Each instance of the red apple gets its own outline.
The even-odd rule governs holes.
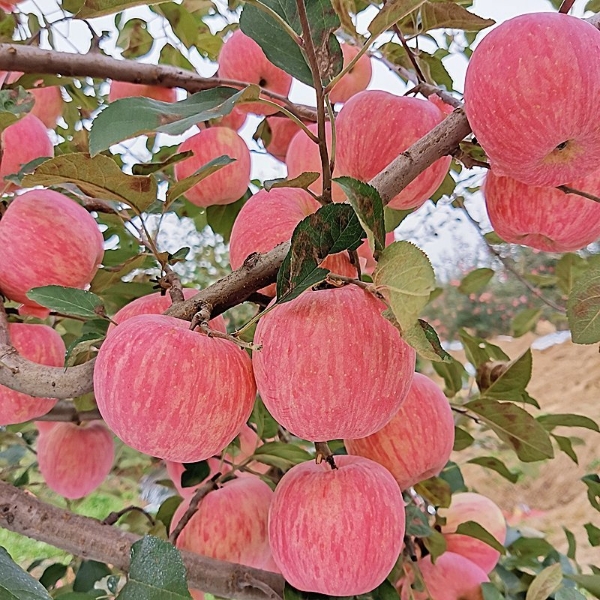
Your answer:
[[[178,462],[197,462],[217,454],[233,440],[251,413],[256,391],[250,359],[246,353],[232,342],[189,330],[188,322],[162,315],[141,315],[130,319],[119,325],[107,338],[99,352],[94,372],[94,387],[99,410],[111,430],[127,444],[143,453]]]
[[[235,131],[239,131],[244,124],[247,118],[247,114],[239,109],[240,108],[235,107],[229,114],[217,119],[211,120],[211,126],[215,126],[226,127],[231,129]]]
[[[295,435],[310,441],[323,441],[341,438],[353,439],[367,436],[382,428],[394,416],[407,395],[413,376],[415,364],[415,351],[403,341],[397,329],[381,316],[385,304],[353,284],[340,288],[306,292],[290,302],[276,306],[260,320],[255,333],[255,342],[263,348],[253,353],[253,362],[258,389],[266,406],[276,420]]]
[[[301,220],[313,213],[321,206],[308,192],[298,188],[275,188],[270,191],[262,190],[253,195],[243,206],[234,223],[230,239],[230,261],[233,269],[238,269],[249,255],[255,252],[263,253],[271,250],[284,241],[291,239],[294,230]],[[327,257],[321,265],[338,274],[352,277],[356,277],[356,269],[351,265],[347,252]],[[276,292],[276,285],[272,284],[261,290],[265,295],[274,296]]]
[[[304,131],[300,131],[291,139],[286,156],[286,162],[288,170],[288,178],[294,178],[305,172],[315,172],[322,173],[320,153],[318,145],[309,138]],[[332,197],[334,201],[339,202],[345,201],[346,197],[342,190],[337,184],[333,183],[332,188]],[[319,196],[322,192],[322,175],[316,181],[309,186],[309,189]],[[331,125],[328,121],[326,124],[326,141],[329,152],[331,150],[331,144],[332,138]],[[313,123],[307,126],[312,133],[317,134],[317,124]],[[339,176],[341,173],[334,169],[334,177]]]
[[[63,366],[66,349],[63,340],[55,330],[45,325],[14,323],[8,323],[8,331],[11,342],[19,354],[30,361],[47,366],[59,367]],[[48,413],[55,405],[57,401],[46,398],[35,398],[0,385],[0,426],[26,422]]]
[[[221,78],[256,84],[265,89],[286,97],[291,89],[292,77],[284,71],[272,64],[267,58],[258,44],[240,30],[236,30],[225,42],[222,47],[218,58],[219,68],[219,74]],[[239,104],[238,108],[245,113],[249,112],[261,115],[269,115],[278,112],[278,108],[272,108],[257,102]]]
[[[13,12],[15,6],[21,2],[23,1],[21,0],[0,0],[0,9],[8,13]]]
[[[108,101],[112,102],[119,99],[131,97],[144,97],[165,102],[177,102],[177,93],[175,89],[166,87],[118,81],[112,81],[109,90]]]
[[[483,189],[488,215],[497,234],[507,242],[526,245],[541,250],[551,252],[564,252],[578,250],[597,240],[600,235],[600,205],[590,200],[574,194],[566,194],[554,187],[540,187],[527,185],[509,177],[501,177],[491,171],[487,174]],[[597,170],[584,177],[569,184],[572,188],[595,195],[600,195],[600,171]]]
[[[354,95],[366,89],[370,82],[372,73],[371,62],[369,56],[364,54],[357,62],[354,66],[332,89],[329,96],[332,103],[345,102]],[[360,48],[347,44],[341,44],[343,56],[343,63],[344,69],[349,63],[358,53]]]
[[[271,116],[266,119],[270,132],[270,140],[265,145],[266,150],[273,156],[279,160],[285,162],[288,149],[292,139],[295,135],[301,131],[299,125],[287,117]]]
[[[194,155],[187,159],[179,162],[174,166],[175,178],[179,181],[194,174],[197,170],[210,161],[222,155],[226,155],[236,160],[210,175],[188,190],[185,194],[189,201],[198,206],[206,207],[214,205],[221,205],[233,203],[243,196],[247,190],[250,180],[250,153],[244,141],[235,131],[226,127],[210,127],[187,139],[179,147],[180,152],[191,150]]]
[[[369,592],[382,583],[392,569],[401,550],[405,527],[404,503],[400,490],[390,473],[378,464],[361,457],[349,456],[334,456],[337,467],[334,471],[325,461],[318,465],[311,461],[294,466],[283,476],[276,489],[269,515],[269,539],[274,560],[286,580],[295,587],[301,590],[335,596],[351,596]]]
[[[11,203],[0,221],[0,291],[12,300],[23,303],[20,313],[42,317],[48,316],[49,311],[28,298],[26,294],[31,288],[53,284],[84,289],[93,278],[103,258],[103,238],[93,217],[82,207],[66,196],[50,190],[36,189],[16,197]]]
[[[0,162],[0,178],[4,191],[15,190],[15,186],[5,181],[5,176],[18,173],[25,164],[42,157],[53,157],[54,150],[45,125],[39,118],[30,113],[2,131],[0,138],[2,150]]]
[[[440,473],[450,457],[454,441],[454,420],[448,400],[438,386],[427,377],[419,373],[415,373],[407,397],[391,421],[380,430],[366,438],[344,441],[349,454],[359,455],[375,461],[387,468],[392,474],[403,491],[417,483]]]
[[[40,432],[40,440],[38,444],[38,462],[41,474],[49,487],[62,496],[72,499],[82,498],[97,488],[106,478],[110,472],[114,459],[114,446],[111,433],[101,420],[79,424],[64,422],[58,423],[48,431]]]
[[[481,584],[489,581],[487,575],[475,564],[462,556],[450,552],[446,552],[437,558],[434,565],[429,555],[416,561],[416,566],[420,571],[426,591],[418,591],[410,587],[414,579],[414,573],[410,570],[397,584],[401,600],[483,600]]]
[[[337,145],[336,164],[340,175],[346,175],[368,182],[411,145],[426,134],[444,119],[444,113],[432,102],[415,98],[399,97],[384,91],[364,91],[352,97],[343,107],[336,122],[337,128]],[[416,208],[425,203],[441,184],[449,168],[451,158],[447,156],[437,161],[423,172],[387,205],[394,209],[405,209]]]
[[[494,568],[498,561],[500,553],[485,543],[472,537],[454,533],[460,524],[469,521],[477,522],[501,543],[505,543],[506,533],[506,522],[501,510],[491,499],[476,493],[467,492],[453,495],[450,506],[446,509],[439,509],[439,515],[446,518],[446,523],[442,528],[442,532],[446,538],[447,550],[463,556],[477,565],[488,574]]]
[[[476,48],[469,62],[465,84],[465,110],[472,129],[488,156],[493,170],[499,175],[511,177],[530,185],[554,186],[568,183],[598,169],[600,161],[600,123],[598,117],[597,99],[600,94],[600,31],[582,19],[558,13],[533,13],[519,16],[504,22],[488,34]]]
[[[211,492],[203,498],[197,511],[178,536],[176,547],[216,559],[223,560],[257,568],[261,568],[271,557],[267,531],[269,508],[274,494],[268,485],[256,477],[243,477],[228,481],[219,489]],[[175,527],[187,509],[189,502],[184,500],[175,513],[171,526]]]

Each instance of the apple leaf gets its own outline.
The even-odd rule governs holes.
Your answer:
[[[398,592],[394,585],[388,580],[386,579],[375,589],[370,592],[370,594],[374,600],[401,600]]]
[[[512,483],[516,483],[519,477],[519,475],[510,471],[503,462],[496,458],[489,456],[477,457],[466,461],[471,464],[475,464],[494,471]]]
[[[375,251],[375,255],[385,247],[385,231],[384,209],[382,200],[378,190],[369,184],[347,176],[343,176],[332,180],[340,185],[358,216],[364,229],[370,234],[369,239],[373,238],[373,242],[371,246]]]
[[[600,511],[600,477],[596,474],[590,474],[580,478],[584,482],[588,489],[587,493],[589,502],[596,510]]]
[[[506,549],[491,533],[478,523],[474,521],[466,521],[459,525],[455,533],[468,536],[481,541],[499,552],[503,555],[506,554]]]
[[[176,496],[170,496],[161,504],[159,509],[156,515],[156,520],[162,522],[166,529],[169,530],[172,520],[176,511],[179,506],[183,501],[182,497]]]
[[[537,417],[538,422],[542,424],[547,431],[551,431],[558,426],[585,428],[596,432],[600,432],[600,429],[597,423],[592,419],[582,415],[570,414],[557,414],[550,414]]]
[[[458,4],[452,1],[437,0],[436,2],[427,1],[421,9],[421,18],[422,28],[420,32],[423,33],[435,29],[443,28],[460,29],[466,31],[478,31],[494,25],[495,21],[491,19],[484,19],[462,7]]]
[[[96,582],[112,574],[111,569],[104,563],[92,560],[83,560],[75,578],[73,585],[73,590],[76,592],[85,592],[93,590]]]
[[[186,488],[193,487],[203,482],[210,474],[210,468],[207,461],[205,460],[200,462],[190,463],[184,463],[184,470],[181,476],[181,487]]]
[[[472,445],[475,440],[473,436],[464,429],[455,425],[454,443],[453,448],[454,451],[459,451],[463,450]]]
[[[394,210],[385,205],[384,210],[384,216],[385,226],[386,232],[390,232],[395,230],[404,220],[408,216],[413,213],[415,209],[401,210]]]
[[[447,508],[450,504],[453,491],[450,484],[440,476],[441,477],[432,477],[424,481],[417,483],[414,487],[415,491],[424,498],[432,505],[438,507]]]
[[[109,15],[131,8],[138,6],[146,6],[164,1],[165,0],[85,0],[77,12],[74,18],[82,19],[86,19]]]
[[[424,4],[426,0],[389,0],[370,23],[368,29],[373,39],[379,35],[397,22],[403,19]]]
[[[31,289],[27,294],[28,298],[49,309],[66,315],[97,319],[101,314],[103,308],[102,303],[102,299],[95,294],[91,292],[84,290],[55,285],[50,285]]]
[[[23,88],[19,87],[15,89],[4,89],[0,90],[0,131],[11,125],[30,112],[34,105],[35,101],[33,95]]]
[[[554,457],[554,452],[549,435],[545,429],[525,410],[510,402],[499,402],[492,400],[478,399],[464,405],[468,410],[475,414],[483,421],[497,434],[499,438],[513,448],[520,460],[524,462],[531,462]]]
[[[532,370],[532,354],[529,348],[522,355],[507,364],[505,369],[501,371],[500,375],[486,388],[482,390],[482,397],[500,400],[522,401],[523,393],[531,378]]]
[[[555,272],[557,277],[558,288],[566,295],[570,294],[576,279],[590,267],[585,259],[578,255],[573,253],[566,253],[560,258],[556,264]]]
[[[84,153],[74,153],[58,156],[46,161],[36,168],[33,174],[23,177],[23,187],[46,186],[62,186],[66,184],[74,184],[86,194],[92,198],[115,201],[129,206],[138,212],[142,212],[156,201],[158,190],[157,180],[152,176],[134,176],[123,173],[115,161],[107,156],[101,155],[93,157]]]
[[[432,529],[429,523],[428,516],[418,507],[414,504],[410,503],[407,504],[405,509],[406,519],[406,535],[418,537],[422,538],[431,535]]]
[[[573,447],[573,443],[571,438],[551,433],[551,437],[556,441],[558,446],[560,450],[568,456],[576,464],[580,464],[576,453]]]
[[[177,163],[193,156],[193,151],[189,150],[188,151],[180,152],[173,154],[161,161],[145,163],[137,163],[132,166],[132,175],[148,175],[164,169],[169,166]]]
[[[591,546],[595,547],[600,546],[600,528],[596,527],[593,523],[588,523],[584,525],[584,527],[588,535],[588,539]]]
[[[252,458],[257,461],[283,470],[287,470],[293,466],[313,459],[313,456],[305,450],[294,444],[290,444],[281,442],[267,442],[255,450]]]
[[[472,336],[462,328],[459,332],[459,336],[464,348],[466,356],[469,362],[477,368],[482,364],[491,360],[502,361],[510,361],[509,357],[504,353],[500,347],[490,343],[483,339],[478,337]]]
[[[265,191],[269,191],[274,188],[295,188],[308,189],[310,185],[316,181],[321,175],[317,172],[305,172],[294,178],[290,179],[282,178],[267,180],[263,183]]]
[[[35,579],[18,566],[12,559],[6,550],[0,546],[0,597],[4,600],[51,600],[51,597],[43,586]]]
[[[472,271],[465,276],[458,287],[458,290],[465,295],[469,295],[473,293],[477,293],[484,289],[493,277],[495,273],[493,269],[485,268],[480,268]]]
[[[512,322],[512,333],[515,338],[521,337],[533,329],[537,323],[542,312],[542,309],[529,308],[521,311],[515,316]]]
[[[190,176],[173,183],[168,189],[166,199],[163,210],[168,210],[174,201],[186,193],[191,188],[204,179],[214,173],[237,160],[225,155],[222,155],[213,159],[202,166]]]
[[[578,575],[567,574],[564,576],[568,579],[573,581],[596,597],[596,598],[600,598],[600,575],[597,574],[593,575],[582,574]]]
[[[94,156],[120,142],[137,136],[155,133],[164,133],[172,135],[180,135],[196,124],[229,114],[237,103],[249,100],[257,100],[259,93],[259,86],[251,85],[241,91],[227,87],[219,87],[195,93],[184,100],[172,103],[141,97],[132,97],[120,99],[111,103],[94,119],[89,136],[90,155]]]
[[[387,300],[402,330],[410,329],[418,319],[420,312],[428,302],[430,294],[435,287],[435,274],[427,256],[420,248],[407,241],[393,242],[382,251],[373,275],[373,280],[378,290]]]
[[[365,235],[358,218],[352,207],[346,204],[328,204],[302,220],[295,229],[292,236],[290,249],[278,273],[277,288],[278,303],[288,302],[299,295],[303,291],[324,280],[329,271],[318,266],[327,255],[336,254],[345,250],[356,250],[360,245]]]
[[[233,203],[225,205],[217,205],[209,206],[206,210],[206,217],[207,223],[214,232],[222,236],[224,241],[228,243],[235,220],[244,205],[251,194],[249,189],[246,194],[241,198]]]
[[[463,384],[463,378],[467,378],[467,374],[463,365],[458,361],[452,357],[450,361],[440,362],[433,362],[432,365],[437,374],[444,379],[445,387],[444,392],[448,397],[452,397],[462,390]]]
[[[545,600],[553,595],[561,584],[563,579],[562,566],[560,563],[556,563],[540,571],[530,585],[526,594],[526,600]]]
[[[600,266],[592,266],[575,281],[567,302],[567,315],[573,342],[579,344],[592,344],[600,341]]]
[[[421,357],[434,362],[440,362],[447,363],[451,362],[452,358],[442,347],[436,332],[431,325],[422,319],[418,319],[411,327],[405,328],[402,332],[402,336],[405,341],[418,352]]]

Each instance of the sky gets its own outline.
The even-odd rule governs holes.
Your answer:
[[[483,264],[490,258],[475,229],[448,206],[448,202],[442,201],[435,206],[430,202],[408,217],[396,233],[397,239],[410,239],[416,242],[430,257],[438,275],[443,279],[456,276],[456,271],[472,268],[476,264]],[[549,0],[475,0],[471,10],[480,16],[494,19],[498,24],[520,14],[555,10]],[[261,118],[250,117],[241,132],[252,148],[252,177],[262,180],[285,176],[285,166],[262,151],[250,140]],[[89,48],[90,34],[86,25],[80,22],[67,21],[58,25],[55,40],[59,49],[68,52],[86,52]],[[372,59],[373,76],[369,89],[382,89],[400,95],[408,91],[404,83],[380,62]],[[111,31],[110,37],[102,45],[103,50],[118,58],[120,52],[115,48],[116,32],[113,16],[90,20],[96,32]],[[457,90],[462,90],[467,61],[461,54],[444,58],[444,65],[453,78]],[[53,21],[62,17],[55,0],[28,0],[21,5],[27,11],[32,8],[43,13]],[[161,19],[144,7],[126,10],[124,20],[134,17],[149,17],[149,30],[156,35],[161,35]],[[312,89],[295,81],[290,94],[291,100],[314,105],[314,93]],[[470,200],[470,210],[489,230],[489,225],[482,198],[476,197]],[[217,66],[197,56],[189,56],[202,76],[212,76]],[[576,0],[570,14],[582,16],[587,0]],[[136,158],[143,158],[143,143],[129,144]],[[141,62],[155,62],[160,48],[143,58]],[[173,252],[182,245],[181,239],[174,239],[167,249]],[[369,18],[357,23],[358,31],[365,31]],[[221,18],[214,23],[214,29],[221,29],[225,23]],[[172,144],[184,138],[168,138],[165,143]],[[480,34],[480,39],[489,29]]]

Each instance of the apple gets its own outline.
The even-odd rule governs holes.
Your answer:
[[[8,13],[11,13],[17,4],[18,4],[23,1],[21,0],[0,0],[0,9]]]
[[[553,187],[543,187],[527,185],[512,178],[499,176],[492,171],[487,173],[483,189],[488,215],[496,233],[507,242],[529,246],[543,251],[554,252],[564,252],[578,250],[597,240],[600,235],[600,204],[575,194],[566,194]],[[600,195],[600,171],[596,170],[588,175],[569,184],[572,188],[595,195]]]
[[[44,318],[51,312],[25,296],[31,288],[53,284],[84,289],[91,281],[103,258],[103,238],[94,219],[85,209],[63,194],[49,190],[35,189],[14,198],[0,221],[0,289],[6,297],[23,304],[19,313]]]
[[[9,337],[13,346],[21,356],[35,363],[55,367],[63,367],[66,350],[65,345],[59,334],[53,329],[46,325],[15,323],[8,323],[8,329]],[[0,426],[27,422],[48,413],[55,405],[57,401],[47,398],[35,398],[23,393],[12,390],[0,385]]]
[[[267,58],[257,43],[238,29],[226,40],[222,47],[218,58],[219,68],[219,76],[225,79],[234,80],[258,85],[262,88],[283,96],[287,96],[291,88],[292,78],[289,74],[272,64]],[[243,112],[261,115],[269,115],[278,112],[277,108],[267,106],[257,102],[241,103],[238,108]]]
[[[415,364],[415,351],[403,341],[398,330],[380,314],[386,306],[372,295],[352,284],[339,288],[305,292],[294,300],[276,306],[259,321],[253,341],[263,347],[253,353],[253,364],[259,393],[269,411],[278,422],[296,436],[311,441],[324,441],[341,438],[353,439],[367,436],[382,428],[396,413],[407,395],[413,376]]]
[[[489,581],[487,574],[474,563],[460,555],[450,552],[446,552],[437,558],[435,564],[432,563],[430,555],[418,560],[415,565],[420,571],[426,590],[421,592],[411,588],[411,584],[414,580],[414,574],[411,569],[397,584],[401,600],[483,600],[481,584]]]
[[[306,190],[295,188],[275,188],[270,191],[262,190],[253,195],[243,206],[234,223],[230,238],[230,260],[232,269],[240,268],[248,256],[255,252],[264,253],[271,250],[281,243],[290,239],[296,226],[306,217],[317,211],[320,205]],[[321,266],[338,274],[353,277],[357,275],[356,270],[350,262],[346,252],[326,257]],[[276,292],[276,285],[272,284],[260,290],[264,294],[274,296]]]
[[[362,457],[350,456],[335,456],[337,469],[333,469],[324,461],[318,465],[311,461],[294,466],[283,477],[276,488],[269,515],[269,539],[274,560],[287,582],[301,590],[335,596],[352,596],[369,592],[381,584],[391,571],[401,551],[405,529],[404,501],[396,483],[388,471],[376,463]]]
[[[374,258],[373,253],[369,245],[368,240],[365,240],[357,250],[357,251],[362,272],[371,275],[375,269],[377,263]],[[394,231],[387,233],[385,237],[385,246],[389,245],[395,241]]]
[[[174,164],[175,179],[179,181],[192,175],[208,162],[222,155],[235,159],[233,163],[227,165],[204,179],[190,189],[185,194],[188,200],[197,206],[206,207],[214,205],[221,205],[233,203],[239,199],[246,193],[250,180],[250,153],[243,139],[232,129],[225,127],[211,127],[201,131],[184,141],[179,148],[179,152],[191,150],[194,156]]]
[[[299,125],[288,117],[270,116],[266,120],[270,130],[270,140],[265,145],[266,150],[273,156],[282,162],[285,162],[288,149],[292,139],[301,129]]]
[[[228,340],[210,337],[200,332],[190,330],[187,322],[163,315],[140,315],[124,321],[107,337],[98,354],[94,371],[94,389],[99,410],[110,429],[127,444],[141,452],[164,459],[184,463],[204,460],[220,452],[233,440],[252,411],[256,389],[250,360],[246,352]]]
[[[358,93],[366,89],[371,80],[372,72],[370,57],[364,54],[357,62],[354,66],[332,89],[329,95],[331,103],[340,103],[345,102]],[[343,43],[341,47],[343,55],[343,65],[344,69],[358,53],[360,49],[358,47]]]
[[[239,131],[245,123],[247,118],[247,114],[242,111],[236,106],[230,113],[222,117],[210,121],[211,126],[215,126],[226,127],[231,129],[235,131]]]
[[[222,487],[207,494],[202,500],[197,511],[179,535],[176,544],[178,548],[220,560],[224,560],[260,569],[271,557],[267,531],[269,509],[273,496],[273,492],[268,485],[255,476],[232,479],[224,483]],[[170,527],[174,528],[188,508],[189,500],[186,500],[177,508]]]
[[[336,121],[337,131],[337,146],[336,161],[338,173],[368,182],[411,145],[426,134],[443,120],[444,114],[434,102],[404,96],[400,97],[384,91],[364,91],[353,96],[342,108]],[[451,157],[447,156],[437,160],[388,203],[390,208],[403,210],[420,207],[437,189],[442,182],[449,168]]]
[[[536,13],[519,16],[504,22],[488,34],[475,49],[467,67],[464,96],[466,115],[476,137],[488,156],[496,175],[511,177],[530,185],[541,186],[554,186],[568,183],[598,169],[600,158],[600,125],[598,118],[597,98],[600,94],[600,31],[582,19],[559,13]]]
[[[405,490],[419,482],[439,474],[449,459],[453,448],[454,438],[454,421],[451,408],[446,397],[437,385],[427,377],[419,373],[415,373],[408,393],[399,410],[388,424],[378,431],[365,438],[345,441],[346,448],[350,454],[366,457],[386,467],[394,477],[401,489]]]
[[[57,493],[69,499],[77,499],[88,495],[104,481],[110,472],[114,459],[114,446],[111,433],[101,421],[93,421],[80,424],[65,422],[57,423],[48,431],[40,431],[40,439],[38,443],[38,462],[41,473],[48,486]]]
[[[315,172],[322,173],[320,153],[319,146],[310,139],[304,131],[300,130],[292,139],[289,145],[286,157],[286,163],[288,170],[288,178],[292,179],[305,172]],[[337,202],[341,202],[345,200],[346,196],[340,187],[336,183],[332,183],[332,199]],[[317,180],[310,185],[309,189],[313,192],[318,195],[322,194],[322,175]],[[332,133],[330,122],[326,122],[326,141],[329,152],[331,152]],[[316,123],[312,123],[307,126],[310,131],[316,135],[318,127]],[[334,177],[339,176],[341,173],[334,169]]]
[[[144,97],[165,102],[177,102],[177,94],[176,89],[159,86],[118,81],[111,81],[108,97],[108,101],[112,102],[119,99],[131,97]]]
[[[459,525],[467,521],[474,521],[479,524],[503,544],[506,537],[506,524],[504,516],[500,508],[490,499],[477,493],[467,492],[453,495],[449,508],[439,510],[439,515],[446,519],[446,524],[441,528],[446,540],[448,551],[462,555],[477,565],[488,574],[495,567],[500,556],[499,552],[485,543],[472,537],[455,533]]]
[[[2,152],[0,160],[0,180],[2,180],[3,191],[12,191],[17,187],[5,181],[6,176],[18,173],[25,164],[42,157],[53,157],[54,149],[45,125],[39,118],[30,113],[3,130],[0,137]]]

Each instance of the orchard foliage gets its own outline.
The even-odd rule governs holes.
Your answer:
[[[600,233],[599,142],[600,34],[597,17],[566,16],[573,2],[552,1],[553,13],[520,16],[499,26],[479,44],[478,34],[495,23],[473,12],[470,0],[279,0],[211,1],[49,0],[38,5],[0,1],[0,177],[0,384],[0,526],[72,553],[64,563],[42,555],[17,561],[0,547],[0,598],[49,600],[203,598],[205,593],[231,598],[296,600],[339,596],[366,599],[582,600],[600,596],[600,566],[576,562],[576,537],[599,547],[600,477],[593,471],[581,478],[579,493],[590,500],[585,519],[575,533],[565,528],[566,554],[535,530],[508,526],[500,506],[466,486],[460,466],[469,462],[517,484],[520,475],[511,465],[543,464],[562,452],[577,464],[575,428],[600,432],[595,420],[578,413],[547,414],[529,392],[533,352],[509,356],[486,336],[509,332],[517,337],[534,329],[541,316],[569,329],[576,344],[600,343],[600,268],[595,243]],[[411,221],[442,232],[437,212],[471,223],[488,257],[467,272],[457,249],[449,272],[436,273],[426,253],[404,233]],[[64,24],[88,27],[89,53],[65,56]],[[113,497],[102,522],[81,517],[99,487]],[[367,90],[377,63],[387,68],[395,90]],[[443,60],[456,54],[469,61],[466,83],[454,79]],[[440,340],[460,339],[466,360],[451,357]],[[477,213],[484,199],[493,231]],[[590,0],[585,10],[600,11],[600,3]]]

